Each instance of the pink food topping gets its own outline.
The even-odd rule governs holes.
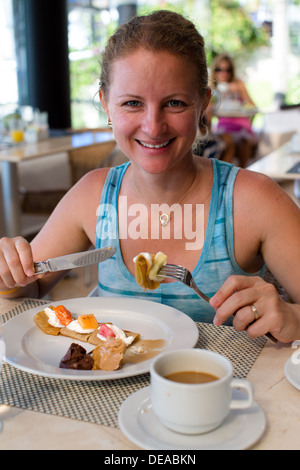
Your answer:
[[[106,338],[109,337],[115,337],[115,333],[113,331],[109,326],[105,324],[101,324],[99,328],[99,329],[98,333],[102,336]]]

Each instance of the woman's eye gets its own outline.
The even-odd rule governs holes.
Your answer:
[[[129,100],[131,101],[127,101],[125,104],[124,102],[125,106],[133,107],[137,107],[140,106],[140,102],[136,100]]]
[[[184,103],[182,101],[178,100],[177,100],[173,99],[175,100],[170,100],[167,105],[170,107],[177,107],[184,106]]]

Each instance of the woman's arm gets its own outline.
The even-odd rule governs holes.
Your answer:
[[[210,304],[216,308],[215,324],[222,324],[230,315],[235,314],[233,323],[237,330],[247,329],[249,335],[255,338],[270,331],[279,341],[288,342],[300,338],[300,245],[299,241],[300,227],[300,210],[296,205],[277,184],[265,176],[247,171],[240,171],[236,183],[234,193],[234,218],[235,254],[238,264],[247,272],[254,272],[259,266],[259,260],[261,255],[274,276],[286,290],[294,303],[285,302],[276,291],[275,287],[258,277],[238,276],[230,276],[212,299]],[[255,305],[260,317],[257,321],[247,328],[255,319],[251,305]]]
[[[42,297],[65,275],[66,271],[38,275],[34,275],[33,262],[47,259],[71,253],[87,250],[95,241],[95,234],[97,214],[97,208],[100,202],[102,189],[108,169],[94,170],[81,179],[66,195],[57,206],[40,232],[30,244],[23,237],[17,237],[12,239],[5,237],[0,240],[0,295],[9,298],[25,296]]]

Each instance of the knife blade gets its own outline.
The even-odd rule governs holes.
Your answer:
[[[116,250],[113,246],[109,247],[91,250],[86,251],[67,255],[55,258],[49,259],[45,261],[34,262],[35,274],[38,274],[48,272],[52,272],[76,268],[80,267],[99,263],[104,261],[110,258],[115,254]]]

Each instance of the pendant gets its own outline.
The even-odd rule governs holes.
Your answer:
[[[169,222],[170,218],[168,214],[161,214],[160,217],[160,222],[162,226],[166,226]]]

